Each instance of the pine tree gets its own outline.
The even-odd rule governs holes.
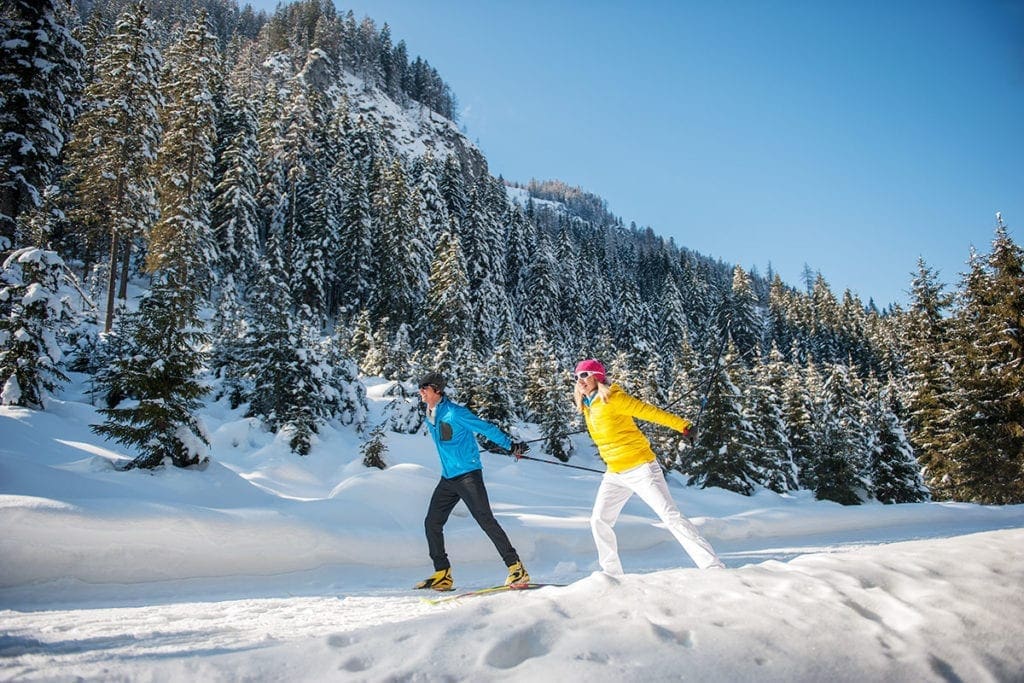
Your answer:
[[[898,388],[891,378],[887,385],[877,393],[877,397],[872,403],[870,413],[875,436],[869,458],[869,476],[872,496],[884,504],[923,502],[927,497],[927,491],[922,480],[920,468],[915,460],[912,446],[907,438],[898,416],[900,412]]]
[[[371,205],[370,182],[372,162],[370,138],[363,120],[359,118],[349,136],[348,160],[344,172],[344,190],[345,202],[342,210],[340,230],[340,241],[343,246],[339,254],[338,299],[349,318],[369,306],[374,279],[373,248],[373,234],[371,222]]]
[[[319,349],[319,355],[324,359],[327,370],[326,376],[329,389],[323,392],[326,396],[325,407],[329,416],[344,425],[354,426],[359,432],[363,429],[368,416],[367,394],[365,386],[359,378],[358,366],[345,350],[342,342],[349,337],[344,329],[339,327],[333,336],[324,339]]]
[[[661,335],[659,347],[663,356],[670,357],[680,353],[684,346],[689,343],[689,329],[687,321],[686,307],[675,276],[670,272],[666,277],[662,292],[658,316]]]
[[[155,26],[148,16],[143,3],[123,14],[97,61],[97,79],[86,88],[84,95],[84,112],[75,124],[68,150],[68,162],[75,191],[72,217],[81,226],[90,259],[105,238],[109,244],[109,263],[104,330],[109,332],[113,320],[118,257],[125,254],[122,270],[122,291],[126,285],[127,270],[124,266],[135,239],[146,233],[158,217],[153,168],[161,133],[158,113],[163,101],[159,88],[161,56],[155,45]]]
[[[233,125],[220,158],[222,170],[211,208],[211,219],[217,241],[222,270],[233,274],[239,283],[246,283],[256,271],[261,252],[259,234],[260,214],[256,199],[259,189],[258,165],[259,159],[256,113],[251,91],[251,74],[236,68],[229,80],[228,87],[230,92],[227,105],[232,114]]]
[[[248,328],[244,306],[232,275],[228,273],[221,281],[220,297],[213,321],[212,338],[213,342],[209,361],[212,372],[223,380],[222,395],[228,396],[231,408],[237,408],[249,393],[244,375],[245,340]]]
[[[804,367],[792,366],[792,372],[784,381],[784,417],[787,428],[787,437],[792,448],[793,460],[797,470],[799,487],[813,490],[815,482],[813,468],[818,446],[814,426],[818,417],[818,413],[814,397],[820,394],[822,381],[813,363],[808,361]]]
[[[384,435],[383,424],[376,426],[369,434],[368,438],[362,444],[360,450],[363,460],[363,466],[384,470],[386,467],[383,457],[387,452],[387,445],[384,440]]]
[[[566,433],[567,427],[573,420],[573,415],[571,398],[564,380],[564,373],[552,351],[550,342],[541,336],[527,350],[527,379],[524,401],[531,421],[539,425],[543,439],[544,448],[548,454],[563,462],[568,461],[572,450],[572,445]]]
[[[909,414],[909,438],[929,485],[939,485],[950,471],[951,465],[943,445],[949,427],[945,421],[948,407],[952,398],[951,365],[948,355],[950,350],[950,323],[945,314],[952,302],[952,297],[944,293],[936,272],[919,259],[917,271],[911,285],[911,304],[901,327],[901,338],[905,348],[907,373],[906,402]]]
[[[753,356],[761,347],[762,324],[750,276],[739,266],[735,266],[733,273],[732,288],[724,300],[720,313],[728,327],[730,336],[740,356],[748,365],[753,363]]]
[[[309,454],[318,423],[329,415],[328,403],[330,396],[325,390],[325,369],[320,355],[314,347],[309,319],[295,318],[291,308],[291,296],[284,275],[284,266],[277,237],[272,235],[267,255],[257,279],[251,307],[255,317],[249,323],[247,340],[246,376],[252,380],[253,388],[249,403],[249,415],[261,417],[274,432],[279,430],[288,438],[290,448],[301,455]]]
[[[814,281],[811,299],[811,313],[813,317],[810,343],[812,356],[818,363],[835,363],[840,361],[843,357],[836,332],[839,322],[839,305],[836,299],[824,277],[819,273]]]
[[[758,439],[757,446],[753,453],[753,464],[757,472],[758,483],[778,493],[796,489],[798,485],[798,472],[795,464],[784,415],[784,395],[786,376],[786,368],[779,350],[774,345],[766,360],[755,365],[752,381],[747,388],[748,412]]]
[[[377,319],[388,317],[397,324],[413,319],[420,308],[424,297],[423,276],[429,262],[424,261],[424,246],[417,231],[419,221],[413,197],[408,188],[404,170],[398,161],[394,161],[381,171],[381,181],[375,190],[373,203],[377,227],[374,245],[375,281],[372,314]]]
[[[60,368],[64,354],[61,345],[69,330],[75,326],[80,317],[77,311],[83,304],[77,282],[56,252],[29,247],[16,250],[6,258],[0,271],[0,404],[43,409],[43,392],[52,392],[69,379]],[[79,300],[78,308],[73,302]]]
[[[950,471],[942,484],[942,493],[951,493],[958,498],[993,504],[1012,504],[1024,502],[1024,252],[1010,237],[1001,217],[997,214],[997,227],[991,254],[986,258],[972,257],[956,319],[958,330],[957,348],[953,356],[953,375],[957,388],[956,403],[949,412],[950,436],[946,448],[951,464]]]
[[[432,352],[436,360],[430,366],[445,375],[451,385],[458,386],[461,374],[471,366],[472,352],[472,317],[465,263],[458,237],[449,229],[440,236],[431,269],[430,282],[425,311],[431,327],[431,337],[435,342]]]
[[[840,364],[830,364],[823,388],[820,413],[822,419],[815,425],[817,449],[810,466],[813,478],[815,496],[820,500],[831,500],[846,505],[860,504],[869,487],[861,474],[866,471],[866,445],[864,437],[865,428],[860,419],[861,411],[855,391],[851,384],[851,374],[847,366]]]
[[[210,203],[213,196],[213,177],[215,160],[216,126],[213,96],[219,77],[219,56],[216,49],[216,38],[209,31],[206,11],[201,11],[196,21],[168,52],[167,67],[163,81],[166,105],[162,113],[165,131],[157,163],[160,219],[151,229],[146,264],[148,272],[162,271],[177,296],[206,297],[212,284],[212,267],[218,261],[210,223]]]
[[[750,461],[750,456],[755,443],[755,435],[743,409],[742,395],[736,381],[743,366],[737,366],[737,352],[730,343],[727,352],[712,369],[713,378],[709,385],[706,404],[701,421],[696,428],[696,441],[690,457],[689,474],[689,484],[702,487],[715,486],[747,495],[751,495],[757,482],[757,474]]]
[[[69,3],[64,0],[10,0],[4,2],[0,15],[0,127],[0,139],[0,251],[22,244],[16,235],[16,227],[21,213],[42,206],[45,187],[55,180],[68,129],[75,114],[75,103],[83,85],[81,72],[84,48],[71,34],[69,23],[73,15]]]
[[[535,338],[541,335],[548,335],[554,340],[559,337],[559,313],[557,309],[558,293],[558,267],[549,240],[542,235],[538,240],[537,249],[525,278],[526,298],[524,309],[520,309],[520,320],[524,330],[529,336]]]
[[[127,314],[125,324],[132,330],[128,353],[115,361],[107,376],[117,383],[99,387],[109,396],[122,392],[138,401],[127,407],[111,407],[98,410],[107,417],[104,423],[90,426],[94,432],[141,451],[124,469],[139,468],[151,469],[168,463],[181,468],[206,462],[209,443],[204,426],[194,415],[208,389],[196,378],[204,360],[197,348],[207,340],[199,325],[198,304],[195,299],[181,297],[176,288],[160,280],[141,303],[138,312]]]

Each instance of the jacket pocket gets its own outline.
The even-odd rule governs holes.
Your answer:
[[[439,424],[440,437],[442,442],[446,442],[451,440],[453,433],[452,426],[448,423],[442,421]]]

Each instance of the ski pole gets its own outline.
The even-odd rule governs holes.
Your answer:
[[[510,457],[515,457],[517,460],[522,459],[554,465],[571,468],[597,473],[604,474],[604,471],[591,468],[554,461],[546,460],[524,455],[515,456],[514,454]]]
[[[586,467],[555,461],[547,460],[525,455],[516,455],[510,452],[502,453],[491,448],[481,448],[480,453],[487,452],[514,457],[517,461],[523,459],[543,463],[593,472],[603,474],[604,471]],[[543,436],[542,438],[520,443],[527,443],[543,440]]]

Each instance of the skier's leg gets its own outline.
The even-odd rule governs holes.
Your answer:
[[[590,520],[592,532],[598,552],[599,564],[604,572],[613,575],[622,575],[623,571],[617,548],[617,541],[613,527],[632,492],[629,488],[618,483],[616,473],[605,472],[598,490]]]
[[[492,542],[507,567],[519,562],[519,558],[507,535],[494,516],[490,505],[481,470],[475,470],[454,479],[453,483],[474,519]]]
[[[679,510],[672,498],[660,467],[656,460],[626,473],[635,493],[651,507],[699,568],[704,569],[714,567],[721,568],[725,566],[718,557],[710,543],[702,536],[698,530]]]
[[[424,524],[429,553],[434,565],[435,571],[450,568],[450,563],[446,553],[443,532],[443,528],[459,498],[457,493],[446,479],[441,479],[436,486],[431,498]]]

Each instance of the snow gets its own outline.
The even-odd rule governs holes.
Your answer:
[[[336,424],[321,431],[308,457],[290,454],[285,436],[271,434],[223,403],[209,403],[199,416],[209,429],[212,459],[205,468],[118,472],[111,466],[135,456],[88,430],[102,418],[82,397],[86,378],[77,375],[65,394],[48,399],[46,412],[0,406],[0,680],[495,680],[1024,681],[1024,645],[1019,618],[1024,611],[1024,506],[995,507],[956,503],[844,507],[799,494],[782,496],[763,490],[749,498],[717,489],[694,490],[670,478],[673,497],[725,560],[729,569],[698,571],[640,501],[630,501],[617,527],[626,576],[613,578],[598,572],[588,519],[600,475],[485,453],[484,470],[493,507],[535,580],[568,585],[427,605],[410,586],[431,572],[421,522],[440,468],[432,444],[424,434],[388,434],[385,471],[363,467],[359,451],[363,435]],[[495,551],[461,505],[445,528],[457,587],[465,590],[502,582],[505,571]],[[371,427],[385,419],[391,382],[367,380]],[[576,436],[574,464],[600,467],[587,436]],[[529,424],[516,436],[533,439],[536,430]]]

